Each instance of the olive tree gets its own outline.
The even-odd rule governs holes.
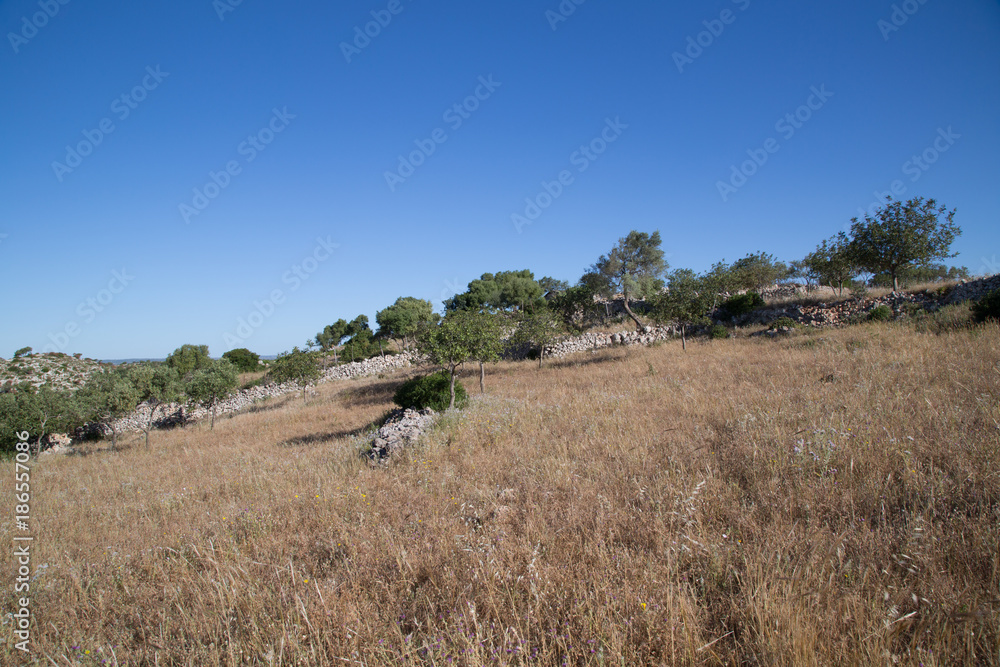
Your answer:
[[[238,372],[235,366],[226,359],[212,361],[209,365],[196,370],[189,378],[185,386],[186,393],[191,399],[201,402],[209,406],[212,412],[211,429],[214,430],[214,424],[218,403],[234,391],[238,383]]]
[[[602,284],[605,295],[610,297],[618,293],[622,294],[624,308],[627,314],[635,323],[639,330],[644,329],[644,324],[633,312],[630,306],[632,300],[653,296],[663,288],[662,277],[668,266],[661,248],[661,237],[658,231],[649,234],[632,230],[626,237],[620,239],[615,247],[606,255],[601,256],[591,268],[589,273]]]
[[[88,379],[76,396],[83,414],[87,420],[99,423],[108,428],[112,434],[112,450],[117,448],[117,429],[114,423],[135,410],[140,400],[139,393],[122,368],[103,368]]]
[[[544,357],[545,349],[557,340],[564,331],[563,322],[550,309],[544,308],[528,313],[524,313],[519,317],[516,329],[512,338],[512,342],[523,344],[538,348],[538,354],[539,368],[541,368]]]
[[[418,335],[418,349],[430,359],[432,363],[445,367],[450,374],[450,398],[449,409],[454,408],[455,396],[455,382],[457,369],[472,357],[473,352],[468,333],[468,320],[471,314],[467,311],[457,311],[448,314],[438,324],[425,326]]]
[[[301,385],[303,401],[306,398],[305,392],[308,383],[319,378],[321,374],[313,354],[300,350],[296,347],[291,352],[279,355],[272,364],[267,376],[269,380],[279,383],[293,381]]]
[[[502,314],[492,311],[472,312],[466,316],[466,335],[472,359],[479,362],[480,370],[480,381],[481,393],[485,393],[485,364],[499,362],[504,346],[504,328],[505,319]]]
[[[180,399],[181,393],[181,386],[180,377],[175,369],[165,364],[144,363],[130,364],[124,368],[125,376],[132,384],[136,391],[139,402],[146,403],[149,408],[149,415],[143,427],[145,438],[145,448],[149,448],[149,437],[158,411],[165,406]]]
[[[675,322],[680,325],[682,348],[686,352],[686,331],[688,326],[707,323],[713,299],[710,283],[689,269],[680,269],[672,272],[668,278],[668,287],[666,291],[653,298],[653,318],[660,322]]]

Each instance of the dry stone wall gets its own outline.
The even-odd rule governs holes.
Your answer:
[[[992,291],[1000,289],[1000,273],[993,276],[977,280],[967,281],[963,281],[954,288],[947,296],[944,301],[945,304],[953,304],[971,300],[972,301],[977,301]]]
[[[373,358],[328,368],[322,375],[318,382],[325,382],[370,376],[410,366],[415,362],[415,355],[408,353]],[[238,391],[216,405],[216,416],[241,411],[263,400],[302,391],[304,387],[296,382],[288,382],[280,384],[270,384],[251,387]],[[171,404],[157,408],[157,414],[153,427],[162,427],[190,423],[211,415],[211,407],[196,403],[184,404]],[[115,422],[115,428],[118,432],[137,431],[143,430],[148,423],[152,406],[144,404],[131,414]],[[111,430],[96,425],[92,427],[103,435],[109,435]],[[309,390],[315,386],[310,383],[305,389]]]

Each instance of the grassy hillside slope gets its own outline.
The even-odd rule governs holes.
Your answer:
[[[359,432],[390,408],[393,390],[406,376],[326,384],[305,404],[295,395],[216,423],[155,433],[149,452],[139,446],[39,461],[32,474],[34,656],[43,664],[483,665],[856,664],[996,664],[1000,659],[1000,336],[997,325],[933,336],[899,325],[801,332],[782,339],[734,339],[638,349],[613,349],[545,363],[504,363],[489,369],[486,394],[461,413],[445,416],[423,444],[383,468],[370,468],[359,456]],[[13,509],[13,463],[3,462],[0,504]],[[9,548],[0,552],[0,567],[17,569]],[[3,663],[15,653],[9,644],[0,648]],[[2,612],[15,610],[10,592]]]

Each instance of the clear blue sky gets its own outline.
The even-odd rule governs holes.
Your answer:
[[[374,313],[405,294],[440,302],[483,272],[526,268],[572,282],[629,230],[661,231],[671,266],[699,269],[762,249],[786,260],[801,258],[897,182],[903,197],[930,196],[957,210],[959,264],[994,273],[1000,253],[1000,4],[991,0],[911,0],[901,3],[866,1],[718,0],[698,3],[563,1],[573,14],[561,16],[559,0],[488,2],[414,0],[275,3],[262,0],[180,0],[170,3],[91,3],[75,0],[1,0],[0,199],[0,269],[3,273],[0,357],[24,345],[99,358],[162,357],[183,343],[208,344],[214,356],[236,346],[271,355],[301,344],[332,320]],[[511,222],[538,195],[546,208],[528,225]],[[768,158],[744,181],[731,174],[753,156]],[[417,151],[418,168],[400,170],[399,157]]]

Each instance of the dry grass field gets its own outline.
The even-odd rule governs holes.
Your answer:
[[[1000,335],[997,324],[935,335],[895,323],[805,332],[774,340],[740,338],[645,348],[613,349],[544,363],[503,363],[488,369],[486,396],[478,396],[477,368],[468,367],[465,382],[474,398],[467,410],[444,416],[424,442],[380,469],[360,458],[361,432],[391,409],[391,395],[405,375],[321,385],[305,402],[296,394],[216,423],[154,433],[148,452],[137,436],[113,453],[101,442],[80,456],[44,458],[33,465],[32,656],[36,664],[55,665],[927,665],[997,665],[1000,657]],[[0,504],[13,509],[13,462],[3,461]],[[5,617],[0,663],[21,664]],[[10,547],[0,554],[5,573],[17,570]],[[6,508],[1,529],[8,544],[14,527]],[[13,586],[7,585],[3,612],[15,609]]]

